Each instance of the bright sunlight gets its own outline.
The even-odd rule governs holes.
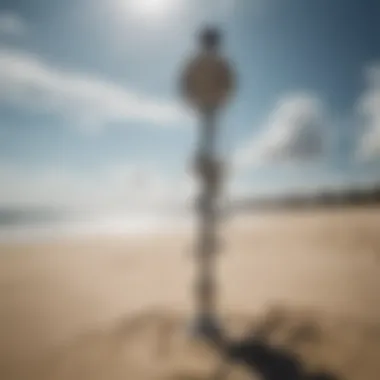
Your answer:
[[[178,7],[180,0],[127,0],[128,10],[133,13],[137,16],[147,18],[151,20],[164,18],[170,14]]]

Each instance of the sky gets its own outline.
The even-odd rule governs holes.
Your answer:
[[[196,39],[198,31],[206,24],[215,24],[224,31],[223,54],[233,67],[238,86],[219,119],[219,148],[225,161],[228,192],[232,196],[277,194],[354,186],[369,186],[380,181],[380,4],[377,0],[8,0],[0,0],[0,206],[40,206],[117,208],[140,205],[148,208],[189,199],[195,187],[190,169],[195,147],[199,120],[189,111],[179,93],[179,85],[185,62],[197,52]]]

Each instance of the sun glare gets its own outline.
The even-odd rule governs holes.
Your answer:
[[[150,19],[157,18],[161,18],[171,14],[174,9],[178,4],[179,0],[126,0],[129,6],[129,10],[137,16],[142,17],[149,17]]]

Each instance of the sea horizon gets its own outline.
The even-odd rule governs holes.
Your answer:
[[[151,211],[124,210],[120,211],[69,211],[65,210],[61,211],[36,209],[32,211],[28,210],[0,211],[0,243],[9,242],[27,242],[44,241],[65,238],[100,236],[127,236],[171,232],[190,227],[194,216],[188,211],[159,210]]]

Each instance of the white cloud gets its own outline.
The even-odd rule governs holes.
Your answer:
[[[27,29],[26,25],[21,17],[14,13],[10,12],[3,12],[1,13],[0,14],[0,34],[8,35],[13,36],[18,36],[23,35],[26,33]]]
[[[324,114],[323,106],[317,98],[308,94],[298,94],[287,96],[280,101],[264,126],[262,134],[253,138],[239,150],[236,156],[236,165],[240,168],[244,168],[271,162],[302,161],[318,158],[323,152],[325,147],[326,137]]]
[[[367,87],[365,91],[358,101],[358,108],[359,112],[364,119],[364,130],[359,143],[357,154],[359,159],[370,160],[377,157],[380,157],[380,64],[372,67],[366,70]]]
[[[92,175],[53,167],[43,170],[31,171],[19,166],[3,164],[0,168],[1,185],[0,190],[0,207],[7,206],[26,207],[30,206],[49,207],[60,207],[74,209],[102,210],[106,211],[126,209],[135,210],[155,210],[162,207],[176,205],[185,203],[193,191],[191,181],[185,178],[172,179],[164,175],[152,165],[114,165],[106,168]]]
[[[92,76],[74,73],[55,68],[44,62],[38,57],[27,53],[4,48],[0,48],[0,102],[28,108],[41,112],[60,116],[69,122],[89,131],[96,131],[106,127],[107,123],[118,122],[140,121],[163,127],[177,125],[186,122],[187,117],[177,104],[167,101],[151,98],[117,84]]]

